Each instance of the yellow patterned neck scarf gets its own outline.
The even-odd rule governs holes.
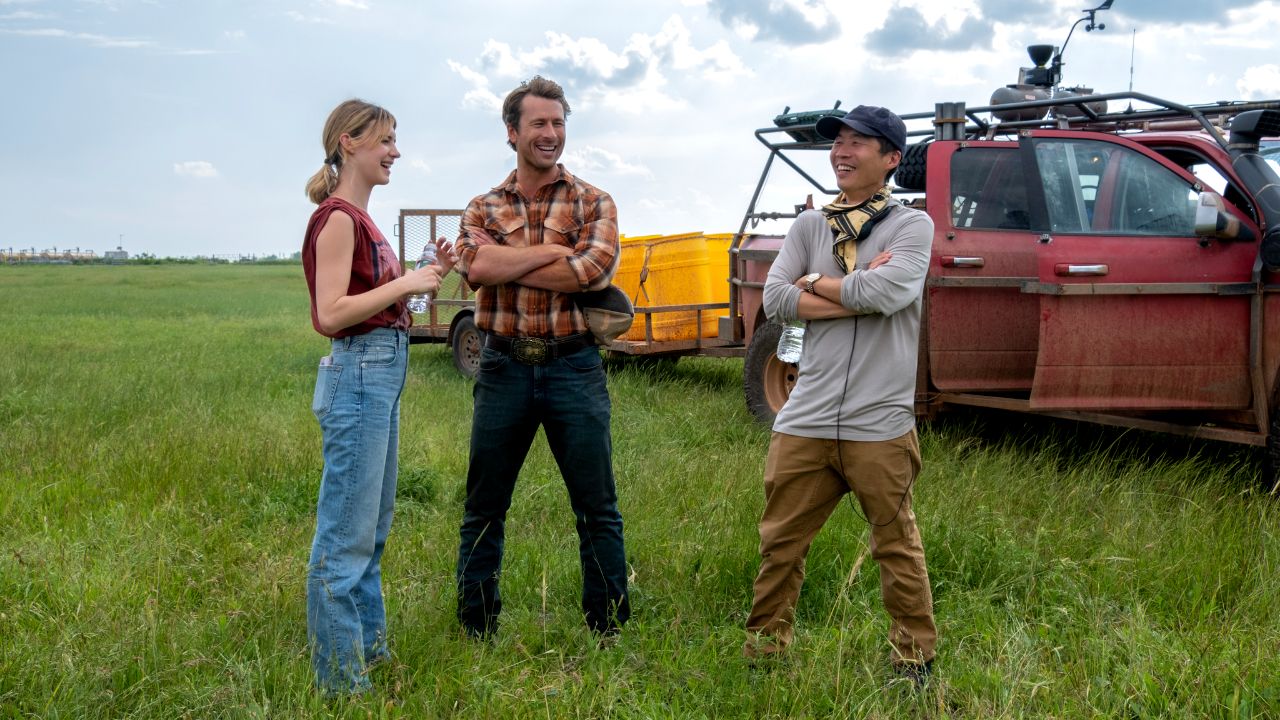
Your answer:
[[[893,204],[890,186],[885,185],[866,201],[856,205],[848,205],[843,192],[835,200],[821,209],[833,233],[833,253],[837,262],[846,274],[856,267],[856,249],[857,241],[868,236],[876,224],[887,215]]]

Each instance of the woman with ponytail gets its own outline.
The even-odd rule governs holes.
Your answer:
[[[404,272],[398,258],[367,212],[372,188],[389,182],[392,163],[398,158],[394,117],[382,108],[353,98],[337,106],[323,127],[324,164],[305,186],[309,198],[318,205],[306,229],[302,257],[311,300],[311,320],[317,332],[331,339],[331,352],[321,359],[311,407],[322,429],[324,462],[307,581],[308,638],[318,687],[328,694],[360,693],[369,687],[368,667],[389,657],[379,564],[391,523],[397,476],[399,401],[407,370],[409,313],[405,304],[409,295],[434,292],[452,264],[447,246],[439,254],[442,264]]]

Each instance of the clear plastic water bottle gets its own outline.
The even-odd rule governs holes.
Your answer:
[[[424,313],[428,311],[431,303],[431,296],[428,294],[417,294],[410,297],[407,304],[410,312],[416,314]],[[424,247],[422,253],[415,266],[416,270],[435,263],[437,259],[437,246],[429,240]]]
[[[784,325],[777,347],[776,355],[779,360],[786,363],[797,363],[801,357],[803,346],[805,330],[805,323],[801,321],[794,321]]]

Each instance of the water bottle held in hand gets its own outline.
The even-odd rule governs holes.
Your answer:
[[[427,312],[431,303],[431,296],[428,294],[415,294],[410,297],[408,301],[408,308],[411,313],[419,314]],[[437,248],[435,244],[431,242],[427,242],[423,249],[422,253],[415,266],[415,269],[420,269],[428,265],[435,264],[437,257]]]
[[[801,359],[806,324],[802,321],[794,321],[784,325],[777,347],[776,355],[779,360],[786,363],[796,363]]]

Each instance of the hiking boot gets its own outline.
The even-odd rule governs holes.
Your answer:
[[[596,645],[599,650],[606,650],[618,646],[621,641],[621,629],[617,627],[613,627],[601,632],[593,632],[596,638]]]
[[[910,680],[917,689],[922,688],[929,682],[932,672],[933,659],[923,663],[909,662],[897,662],[893,663],[893,669],[894,673],[898,678]]]
[[[753,670],[772,670],[780,664],[785,654],[785,649],[773,637],[754,633],[748,633],[748,638],[742,647],[742,654],[748,667]]]

